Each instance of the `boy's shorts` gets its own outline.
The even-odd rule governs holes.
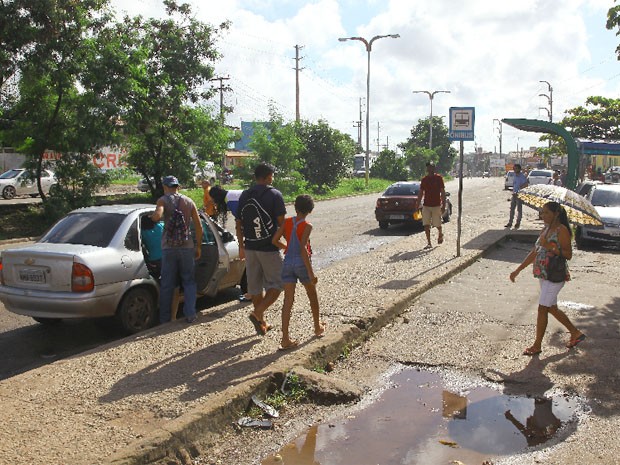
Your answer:
[[[246,263],[247,289],[249,294],[256,295],[262,294],[263,290],[271,289],[282,290],[282,282],[281,278],[282,270],[282,258],[279,251],[267,252],[249,250],[245,249]]]
[[[295,283],[299,280],[303,284],[307,284],[311,281],[306,268],[305,264],[297,265],[284,263],[282,267],[282,282],[286,284]]]
[[[442,215],[441,206],[431,207],[427,206],[423,206],[422,211],[422,222],[424,226],[433,226],[439,228],[442,223]]]

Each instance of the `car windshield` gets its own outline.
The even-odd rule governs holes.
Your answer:
[[[14,169],[5,172],[0,175],[0,179],[12,179],[18,176],[22,171],[23,170],[18,170]]]
[[[552,175],[552,173],[544,171],[537,171],[535,170],[530,172],[530,176],[551,177]]]
[[[39,242],[46,243],[61,243],[90,245],[100,247],[107,247],[126,216],[122,214],[85,212],[70,214],[59,221],[41,238]]]
[[[615,207],[620,207],[620,190],[596,189],[593,194],[591,202],[594,206]]]
[[[403,195],[401,196],[413,195],[417,195],[419,191],[419,184],[407,184],[405,185],[395,185],[391,186],[385,191],[384,195],[392,196]]]

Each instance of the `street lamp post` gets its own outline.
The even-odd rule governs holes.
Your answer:
[[[546,110],[548,115],[549,120],[552,124],[553,116],[553,89],[550,83],[544,80],[540,80],[539,82],[547,84],[549,94],[540,93],[539,96],[543,96],[547,98],[549,104],[549,108],[543,107],[538,108]],[[549,148],[551,148],[551,137],[548,141]]]
[[[438,93],[450,93],[450,91],[443,90],[431,91],[422,90],[420,91],[411,91],[414,93],[425,93],[429,96],[430,102],[430,122],[429,127],[430,125],[429,136],[429,149],[432,149],[432,129],[433,123],[432,119],[433,115],[433,102],[434,96]]]
[[[366,110],[366,145],[365,168],[365,181],[366,187],[368,187],[369,181],[369,168],[370,152],[369,131],[370,99],[370,54],[372,49],[372,45],[375,40],[388,37],[391,38],[399,38],[400,34],[391,34],[387,35],[381,35],[375,36],[369,41],[361,37],[355,37],[339,38],[338,40],[342,42],[350,40],[357,40],[363,42],[366,48],[367,54],[367,88],[366,103],[367,101]]]

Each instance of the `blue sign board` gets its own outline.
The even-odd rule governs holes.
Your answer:
[[[474,141],[475,107],[451,107],[449,110],[449,132],[448,136],[451,141]]]

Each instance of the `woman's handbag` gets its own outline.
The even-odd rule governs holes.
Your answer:
[[[552,255],[548,257],[546,273],[548,281],[556,283],[563,282],[566,280],[567,270],[567,266],[566,259],[559,255]]]

